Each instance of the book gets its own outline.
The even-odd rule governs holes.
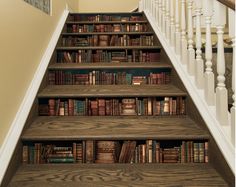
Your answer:
[[[86,140],[86,163],[94,163],[95,159],[95,142],[92,140]]]

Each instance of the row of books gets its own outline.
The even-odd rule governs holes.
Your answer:
[[[70,20],[73,21],[89,21],[93,22],[106,21],[123,21],[121,22],[130,21],[143,21],[143,19],[142,15],[138,16],[138,15],[129,16],[113,15],[108,15],[100,14],[98,15],[76,15],[70,16]]]
[[[165,97],[163,98],[125,98],[120,100],[118,99],[90,99],[86,98],[82,100],[76,99],[50,99],[46,102],[40,102],[39,107],[39,115],[52,116],[108,116],[131,115],[152,115],[156,116],[173,115],[186,115],[186,102],[184,97]]]
[[[121,23],[123,24],[95,24],[97,25],[86,24],[82,25],[78,24],[68,25],[67,28],[67,32],[70,33],[79,33],[96,32],[146,32],[148,27],[147,28],[147,24],[138,24],[140,23],[132,24],[127,24]]]
[[[162,146],[162,142],[156,140],[136,141],[103,141],[88,140],[84,141],[74,142],[67,145],[59,145],[43,143],[37,143],[30,145],[23,145],[22,158],[22,162],[25,164],[32,164],[55,163],[205,163],[209,162],[208,153],[208,142],[204,141],[200,142],[196,141],[181,141],[177,146],[175,145]]]
[[[143,35],[139,36],[133,35],[135,36],[127,35],[111,35],[113,36],[105,35],[91,35],[93,36],[88,36],[77,38],[79,37],[73,37],[71,36],[62,38],[62,46],[74,47],[79,46],[153,46],[154,44],[152,34],[151,36]]]
[[[114,72],[100,71],[96,71],[94,70],[88,73],[81,73],[73,71],[68,71],[56,70],[54,71],[49,71],[48,76],[48,81],[49,85],[124,85],[122,84],[129,85],[156,84],[166,84],[170,83],[170,72],[150,73],[147,75],[133,75],[132,73],[122,72]]]
[[[160,53],[158,52],[148,52],[141,50],[127,50],[117,51],[97,50],[77,50],[79,51],[71,52],[60,52],[60,50],[57,54],[57,63],[86,63],[107,62],[159,62],[160,60]]]

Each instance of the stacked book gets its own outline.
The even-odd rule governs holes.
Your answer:
[[[136,104],[135,99],[128,98],[124,98],[123,100],[122,98],[122,102],[121,106],[122,110],[121,111],[121,115],[136,115]]]
[[[115,141],[97,141],[96,146],[96,158],[95,163],[115,163],[117,162],[120,150],[119,142]]]
[[[60,147],[54,146],[56,147],[53,147],[51,151],[47,156],[47,162],[50,163],[74,163],[75,161],[72,150],[72,147]]]

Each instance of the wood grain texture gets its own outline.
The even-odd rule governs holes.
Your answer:
[[[153,49],[157,50],[159,49],[160,51],[161,47],[159,46],[79,46],[75,47],[58,47],[55,49],[60,50],[80,50],[78,49],[87,50],[109,50],[126,49],[131,49],[129,50],[136,49]]]
[[[139,23],[137,24],[146,23],[148,22],[144,20],[145,21],[122,21],[124,22],[120,21],[99,21],[95,22],[91,21],[67,21],[66,24],[121,24],[119,23],[126,24],[134,24]]]
[[[60,97],[61,98],[66,97],[70,98],[79,97],[134,97],[144,97],[167,96],[186,96],[186,92],[184,92],[173,85],[169,84],[165,84],[167,85],[54,85],[48,86],[40,92],[39,91],[38,97],[40,98],[51,97],[56,98]]]
[[[135,31],[137,32],[88,32],[72,33],[63,33],[60,35],[65,36],[74,36],[89,35],[152,35],[155,33],[151,32],[139,32]]]
[[[226,6],[234,10],[235,10],[235,0],[217,0]]]
[[[51,186],[83,186],[87,187],[94,186],[98,187],[107,186],[119,187],[136,186],[145,187],[149,186],[174,187],[212,187],[221,186],[227,187],[227,184],[209,164],[86,164],[56,165],[49,164],[47,165],[24,165],[20,167],[10,183],[9,187],[16,187],[42,186],[46,187]]]
[[[71,16],[78,15],[84,15],[91,16],[102,15],[106,14],[104,15],[119,16],[144,16],[143,12],[98,12],[100,13],[94,12],[85,12],[81,13],[73,12],[75,13],[70,13]]]
[[[190,118],[186,117],[177,117],[133,116],[66,116],[56,117],[38,117],[27,130],[23,133],[21,138],[26,141],[33,140],[82,140],[86,139],[103,140],[112,140],[137,139],[144,140],[148,139],[167,140],[201,139],[208,139],[208,135],[200,128]]]
[[[171,65],[161,62],[149,62],[145,63],[141,62],[129,63],[130,62],[124,63],[113,63],[107,62],[109,63],[57,63],[51,64],[48,68],[49,70],[53,70],[57,69],[61,70],[74,69],[147,69],[151,68],[160,69],[166,69],[166,68],[170,69],[171,67]]]

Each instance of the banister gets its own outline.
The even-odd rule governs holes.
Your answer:
[[[234,0],[168,0],[171,6],[166,6],[165,0],[141,0],[141,8],[144,7],[145,14],[150,18],[153,18],[152,25],[157,26],[154,29],[173,64],[182,80],[185,80],[185,84],[189,92],[194,96],[192,97],[198,108],[204,108],[207,114],[204,112],[201,113],[208,127],[220,148],[234,174],[235,172],[234,160],[235,156],[235,72],[232,70],[233,76],[232,75],[233,104],[229,114],[228,107],[228,91],[225,84],[225,54],[228,50],[225,49],[224,42],[232,42],[233,60],[233,67],[235,67],[235,4]],[[205,55],[202,57],[202,39],[201,34],[204,33],[204,28],[202,28],[200,18],[204,18],[206,27],[205,30],[206,39],[205,50]],[[213,60],[212,54],[217,49],[217,75],[213,70],[212,66]],[[226,32],[229,38],[225,41],[223,36],[225,28],[226,19],[228,19],[228,26]],[[183,63],[183,50],[187,50],[187,63]],[[181,39],[185,40],[186,25],[187,26],[188,46]],[[172,38],[170,43],[168,29],[172,25]],[[217,41],[213,40],[213,35],[217,34]],[[196,36],[195,50],[193,44],[193,40]],[[215,77],[217,77],[217,88],[215,88]],[[226,11],[229,7],[228,17],[226,15]],[[195,19],[195,29],[193,26],[193,19]],[[188,10],[186,15],[186,4]],[[217,44],[217,48],[213,47],[215,44]],[[180,24],[181,26],[182,36],[180,30]],[[198,78],[196,82],[193,78]],[[214,20],[214,26],[211,24]],[[174,6],[176,7],[173,13]],[[152,5],[154,7],[154,13]]]
[[[235,0],[216,0],[223,4],[229,8],[233,9],[234,11],[235,9]]]

